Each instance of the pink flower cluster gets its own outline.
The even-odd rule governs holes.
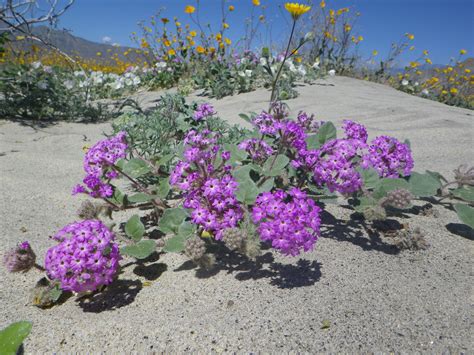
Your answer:
[[[84,169],[87,175],[83,180],[84,185],[77,184],[73,189],[73,195],[80,193],[86,193],[95,198],[107,198],[113,195],[113,188],[110,184],[111,180],[118,177],[118,173],[111,168],[118,160],[125,157],[128,146],[125,139],[126,133],[122,131],[115,136],[98,142],[91,148],[87,152],[84,159]]]
[[[207,103],[203,103],[198,106],[196,112],[195,110],[194,115],[193,117],[195,121],[201,121],[208,117],[212,116],[212,115],[216,114],[214,108],[211,104]]]
[[[293,188],[287,193],[279,189],[272,193],[268,192],[264,192],[257,197],[255,206],[252,210],[252,218],[254,223],[258,224],[258,232],[262,240],[271,242],[273,248],[278,250],[285,255],[295,256],[300,254],[301,250],[308,251],[312,249],[319,235],[320,223],[320,209],[312,199],[308,198],[306,194],[297,188]]]
[[[381,177],[398,178],[400,175],[405,176],[409,176],[414,166],[414,162],[409,147],[405,144],[400,142],[395,138],[387,136],[380,136],[372,140],[368,150],[368,154],[364,155],[361,166],[367,168],[371,167],[375,169]]]
[[[266,161],[268,157],[274,153],[274,149],[267,143],[263,139],[252,138],[242,141],[238,146],[240,149],[244,150],[249,154],[251,159],[257,163],[262,163]]]
[[[45,268],[50,279],[59,281],[62,289],[68,291],[80,292],[87,291],[93,291],[100,287],[111,283],[119,268],[119,260],[121,259],[118,246],[114,241],[115,236],[101,221],[95,220],[84,220],[86,221],[72,223],[66,226],[57,233],[53,238],[61,243],[47,250],[45,261]]]
[[[214,234],[216,239],[221,240],[224,229],[235,227],[241,219],[243,215],[241,207],[235,195],[238,185],[230,173],[231,166],[225,164],[230,158],[230,153],[225,151],[220,154],[222,162],[218,164],[220,148],[216,143],[216,139],[208,129],[200,133],[193,130],[186,135],[185,142],[188,146],[184,154],[184,160],[179,162],[170,176],[170,183],[184,191],[185,197],[184,207],[192,209],[192,222],[200,226],[206,231]]]

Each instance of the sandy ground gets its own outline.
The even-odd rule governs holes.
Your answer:
[[[454,212],[438,205],[434,207],[441,214],[436,218],[407,212],[405,221],[421,228],[431,246],[427,251],[398,252],[389,238],[377,235],[369,237],[359,225],[350,219],[350,211],[329,204],[327,208],[337,219],[332,226],[326,225],[314,251],[297,258],[283,258],[266,250],[258,266],[233,258],[228,263],[220,262],[213,272],[198,271],[181,255],[162,255],[144,265],[128,265],[116,285],[88,302],[80,302],[71,297],[62,305],[44,311],[29,305],[29,290],[42,275],[36,271],[19,275],[8,274],[4,268],[0,268],[0,328],[19,320],[32,320],[34,329],[24,345],[25,353],[72,352],[99,353],[213,351],[264,352],[336,352],[469,353],[474,351],[472,332],[472,283],[473,231],[461,225]],[[54,244],[48,237],[64,225],[77,219],[75,212],[82,198],[70,196],[71,187],[82,179],[82,146],[92,144],[109,128],[108,124],[61,124],[37,129],[15,123],[0,121],[0,194],[1,230],[0,255],[22,240],[30,240],[42,262],[45,251]],[[343,119],[353,119],[365,124],[372,136],[386,134],[411,140],[417,171],[432,169],[448,174],[462,162],[473,163],[474,144],[473,111],[453,107],[411,96],[378,84],[336,77],[300,89],[300,96],[288,103],[293,111],[305,110],[316,114],[319,119],[341,123]],[[242,123],[237,113],[260,110],[267,107],[268,91],[258,91],[213,101],[221,116],[235,123]],[[160,95],[150,92],[139,97],[142,103],[149,106]],[[329,329],[322,329],[323,320],[331,322]],[[396,224],[397,217],[389,217]]]

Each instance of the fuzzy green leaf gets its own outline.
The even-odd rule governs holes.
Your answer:
[[[171,253],[177,253],[182,252],[185,248],[185,244],[186,238],[180,235],[177,235],[166,240],[165,245],[163,248],[163,251]]]
[[[178,235],[182,237],[187,238],[195,233],[196,229],[196,226],[190,222],[186,221],[183,221],[178,228]]]
[[[317,134],[311,134],[313,135],[308,135],[306,139],[307,149],[310,150],[318,149],[321,145],[319,142],[319,138]]]
[[[143,193],[137,193],[135,194],[127,197],[127,198],[130,203],[142,203],[147,202],[152,200],[157,197],[156,196]]]
[[[171,233],[178,234],[178,229],[182,222],[186,219],[187,215],[186,211],[182,208],[170,208],[166,209],[161,217],[158,225],[158,229],[164,233]]]
[[[121,191],[117,188],[114,189],[114,193],[113,195],[109,200],[119,205],[125,205],[128,200],[127,196]]]
[[[467,186],[461,188],[455,189],[450,191],[452,195],[465,201],[470,202],[474,202],[474,187],[471,187]]]
[[[266,176],[278,176],[282,174],[284,169],[288,164],[289,162],[289,158],[285,155],[281,154],[276,157],[276,158],[272,156],[268,158],[263,167],[263,171]]]
[[[238,161],[242,161],[246,159],[248,155],[246,151],[239,149],[237,145],[233,144],[226,143],[223,147],[225,151],[229,151],[231,153],[230,164],[233,164]]]
[[[358,169],[358,170],[361,175],[364,185],[367,189],[371,189],[375,188],[380,178],[376,170],[371,168],[367,169]]]
[[[133,257],[137,259],[144,259],[151,255],[156,249],[156,244],[154,240],[143,240],[133,245],[125,246],[120,249],[121,254],[126,255]]]
[[[123,170],[125,174],[130,175],[130,176],[136,178],[144,175],[150,172],[151,170],[148,164],[144,161],[142,159],[132,158],[124,165]]]
[[[161,179],[159,183],[159,184],[155,190],[155,191],[157,195],[160,199],[166,199],[171,188],[168,177],[165,179]]]
[[[396,189],[404,189],[409,190],[409,185],[407,181],[403,179],[399,178],[383,178],[378,181],[375,185],[373,196],[376,200],[385,197],[387,194],[389,192]]]
[[[260,193],[265,192],[269,192],[274,186],[274,178],[271,178],[267,180],[261,185],[263,186],[260,186],[259,191]]]
[[[253,168],[249,165],[245,165],[243,166],[238,168],[233,171],[233,176],[239,184],[240,183],[246,181],[250,179],[250,172],[252,169]]]
[[[332,139],[335,139],[337,136],[337,130],[333,123],[331,122],[326,122],[320,127],[318,132],[317,135],[320,146]]]
[[[415,172],[413,172],[409,179],[409,189],[411,193],[418,197],[428,197],[436,195],[437,191],[441,186],[440,181],[435,177],[427,173],[423,174]]]
[[[239,186],[236,195],[237,200],[245,204],[249,205],[254,203],[256,198],[260,192],[258,188],[254,182],[249,178],[249,179],[239,182]]]
[[[32,323],[27,321],[21,321],[12,324],[0,331],[0,354],[5,355],[16,355],[21,345],[30,332],[32,327]]]
[[[133,215],[135,216],[130,217],[125,226],[125,232],[127,236],[136,242],[140,241],[141,240],[143,236],[145,231],[145,227],[141,221],[139,216],[137,215]]]
[[[474,207],[464,204],[455,204],[454,207],[460,220],[467,225],[474,229]]]

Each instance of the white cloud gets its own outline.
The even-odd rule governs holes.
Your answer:
[[[102,39],[103,42],[106,43],[111,42],[112,38],[108,36],[104,36]]]

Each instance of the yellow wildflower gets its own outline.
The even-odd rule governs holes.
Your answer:
[[[235,7],[232,5],[231,4],[228,8],[230,12],[231,10],[231,12],[235,10]]]
[[[176,53],[174,49],[169,49],[168,51],[168,55],[171,56],[177,55],[176,54]]]
[[[449,67],[446,68],[447,72],[452,72],[453,70],[453,68],[449,66]]]
[[[471,74],[471,69],[465,69],[465,71],[464,69],[465,73],[469,74],[470,72]]]
[[[264,15],[260,15],[259,18],[260,21],[263,22],[265,21],[265,19]]]
[[[358,39],[358,41],[363,41],[364,37],[363,39],[363,36],[359,36]]]
[[[468,52],[464,49],[461,49],[460,51],[460,55],[464,55]]]
[[[196,49],[196,51],[200,54],[201,54],[205,53],[205,48],[201,46],[197,46]]]
[[[216,34],[215,38],[217,41],[221,41],[222,40],[222,36],[219,32],[218,34]]]
[[[377,50],[373,50],[372,53],[373,56],[377,56],[378,55],[378,51]]]
[[[446,90],[442,90],[441,93],[442,95],[446,95],[448,92]]]
[[[260,6],[260,0],[252,0],[253,5],[256,6]]]
[[[415,62],[410,62],[410,67],[413,68],[417,68],[420,64],[418,62],[414,61]]]
[[[414,35],[410,33],[406,33],[405,36],[410,40],[414,40],[415,36]]]
[[[187,5],[185,8],[184,12],[188,14],[191,14],[195,12],[195,7],[190,5]]]
[[[427,51],[429,50],[424,50],[423,53],[423,55],[427,56],[429,52]]]
[[[189,33],[191,37],[195,37],[197,34],[197,32],[193,30],[194,31],[190,31]]]
[[[425,62],[428,64],[432,64],[432,63],[431,59],[427,58],[426,57]]]
[[[347,32],[351,31],[352,27],[348,24],[347,23],[344,27],[345,32]]]
[[[224,29],[228,29],[230,27],[229,24],[225,23],[223,23],[223,27]]]
[[[163,42],[163,44],[167,47],[171,46],[171,42],[167,39],[166,38]]]
[[[454,95],[456,95],[458,93],[458,89],[453,87],[453,88],[450,89],[450,93]]]
[[[300,57],[296,57],[294,58],[295,62],[300,63],[302,62],[302,58]]]
[[[322,9],[326,7],[326,4],[324,0],[323,0],[320,2],[320,6]]]
[[[165,24],[169,22],[169,19],[167,18],[161,18],[161,21]]]
[[[225,38],[224,40],[227,45],[231,45],[232,41],[228,38]]]
[[[101,52],[97,52],[96,55],[98,56],[102,56],[102,53]]]
[[[285,3],[285,8],[291,15],[295,21],[302,15],[310,10],[312,8],[309,6],[297,3]]]

